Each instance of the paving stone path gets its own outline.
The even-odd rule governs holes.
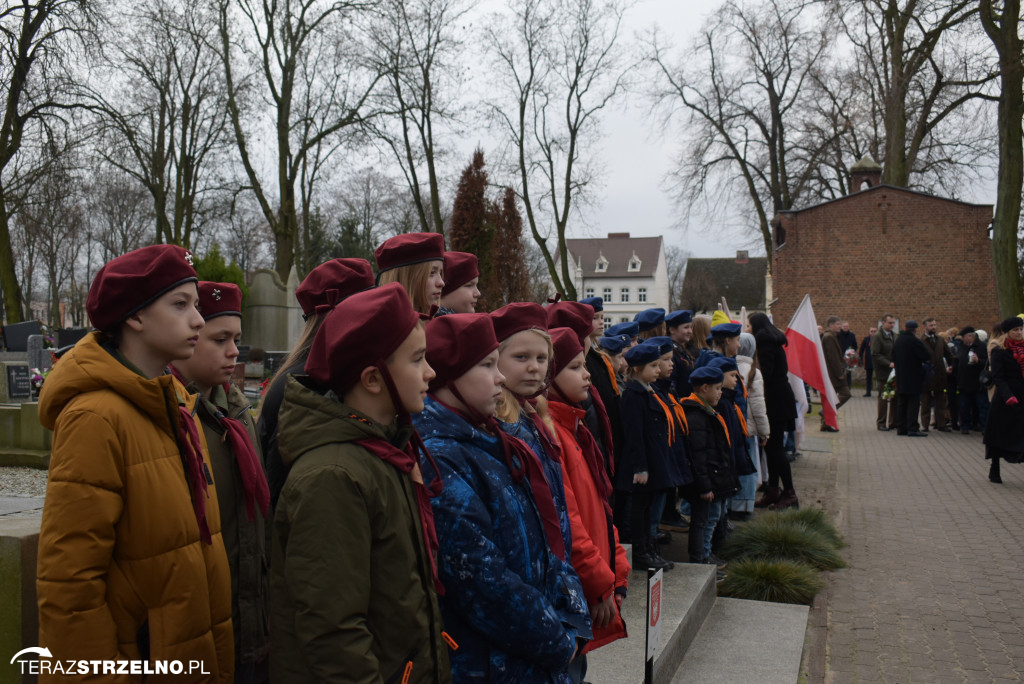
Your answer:
[[[840,410],[840,433],[833,436],[833,454],[808,453],[795,464],[794,475],[802,503],[822,505],[832,513],[849,546],[843,551],[850,568],[828,574],[828,586],[812,611],[804,671],[807,681],[829,684],[1003,682],[1024,682],[1024,465],[1003,464],[1003,485],[989,483],[980,434],[930,432],[927,438],[903,437],[875,430],[875,398],[863,398],[855,389],[855,398]],[[813,431],[814,444],[827,435]]]

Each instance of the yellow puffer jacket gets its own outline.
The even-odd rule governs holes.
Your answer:
[[[39,544],[37,584],[41,644],[60,660],[146,659],[174,661],[200,661],[206,674],[148,675],[146,681],[232,682],[234,666],[230,575],[222,537],[215,489],[211,484],[205,510],[213,544],[202,543],[178,446],[180,400],[192,411],[197,397],[188,395],[180,383],[168,375],[149,380],[129,370],[99,343],[95,332],[82,340],[56,364],[42,389],[39,408],[41,423],[55,432]],[[55,676],[52,681],[136,682],[142,675]],[[204,440],[204,463],[209,467]]]

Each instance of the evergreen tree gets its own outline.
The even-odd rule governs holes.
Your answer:
[[[486,194],[488,179],[482,150],[478,148],[474,153],[472,161],[462,173],[455,198],[449,234],[449,246],[450,250],[472,253],[478,257],[480,274],[479,285],[482,295],[477,311],[488,311],[499,305],[500,297],[495,296],[498,288],[494,280],[494,263],[492,259],[492,247],[496,236],[492,212]]]
[[[244,312],[249,292],[245,274],[235,261],[227,263],[220,251],[219,245],[215,241],[211,246],[209,251],[205,256],[194,255],[194,266],[200,281],[206,281],[232,283],[238,285],[242,292],[242,307]]]
[[[502,265],[494,272],[495,292],[489,301],[496,307],[513,302],[530,301],[531,296],[529,271],[524,257],[525,248],[522,241],[522,219],[514,191],[506,186],[501,202],[495,201],[492,206],[495,228],[495,237],[493,241],[491,256],[491,263]]]

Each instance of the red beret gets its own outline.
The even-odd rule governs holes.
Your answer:
[[[86,309],[91,322],[98,330],[110,332],[125,319],[150,304],[163,294],[186,282],[197,282],[198,278],[193,265],[193,254],[180,246],[169,244],[161,244],[141,248],[113,259],[100,268],[93,280],[87,299]]]
[[[447,295],[479,276],[478,258],[473,254],[464,252],[455,252],[449,251],[444,254],[445,266],[444,278],[445,284],[442,290],[442,295]]]
[[[565,369],[574,358],[584,350],[575,330],[564,327],[549,330],[552,338],[553,352],[550,374],[553,379],[558,373]]]
[[[565,301],[550,304],[546,309],[548,328],[565,327],[570,328],[576,332],[582,345],[593,330],[593,319],[595,312],[592,306],[578,302]]]
[[[427,325],[426,331],[427,343],[426,359],[437,376],[430,381],[430,389],[435,390],[446,386],[463,375],[499,346],[490,315],[482,314],[450,314],[432,319]]]
[[[374,254],[379,273],[395,268],[423,262],[438,260],[443,261],[445,256],[445,248],[443,235],[436,233],[407,233],[388,239],[375,250]]]
[[[370,366],[378,366],[386,361],[408,337],[420,319],[419,314],[414,311],[403,287],[397,283],[391,283],[382,287],[351,295],[328,313],[316,334],[304,370],[315,382],[336,392],[340,397],[357,382],[363,370]]]
[[[375,283],[371,265],[367,260],[359,258],[337,258],[326,262],[311,270],[296,290],[295,295],[306,317],[314,314],[317,306],[325,305],[330,306],[358,292],[372,288]]]
[[[225,315],[242,316],[242,293],[240,288],[232,283],[220,283],[201,280],[198,284],[199,300],[199,309],[205,320]]]
[[[492,319],[496,337],[500,342],[519,332],[535,328],[546,331],[548,327],[545,311],[539,304],[527,302],[516,302],[504,306],[489,314]]]

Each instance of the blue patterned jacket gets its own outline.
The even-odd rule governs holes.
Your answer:
[[[415,418],[415,424],[436,462],[445,489],[431,501],[439,540],[438,571],[446,590],[440,604],[446,630],[460,646],[450,657],[454,682],[568,683],[567,668],[579,638],[589,639],[592,635],[590,618],[580,581],[573,568],[550,552],[528,482],[516,483],[505,464],[498,439],[474,427],[428,396],[425,410]],[[423,464],[427,482],[434,476],[429,464]]]

